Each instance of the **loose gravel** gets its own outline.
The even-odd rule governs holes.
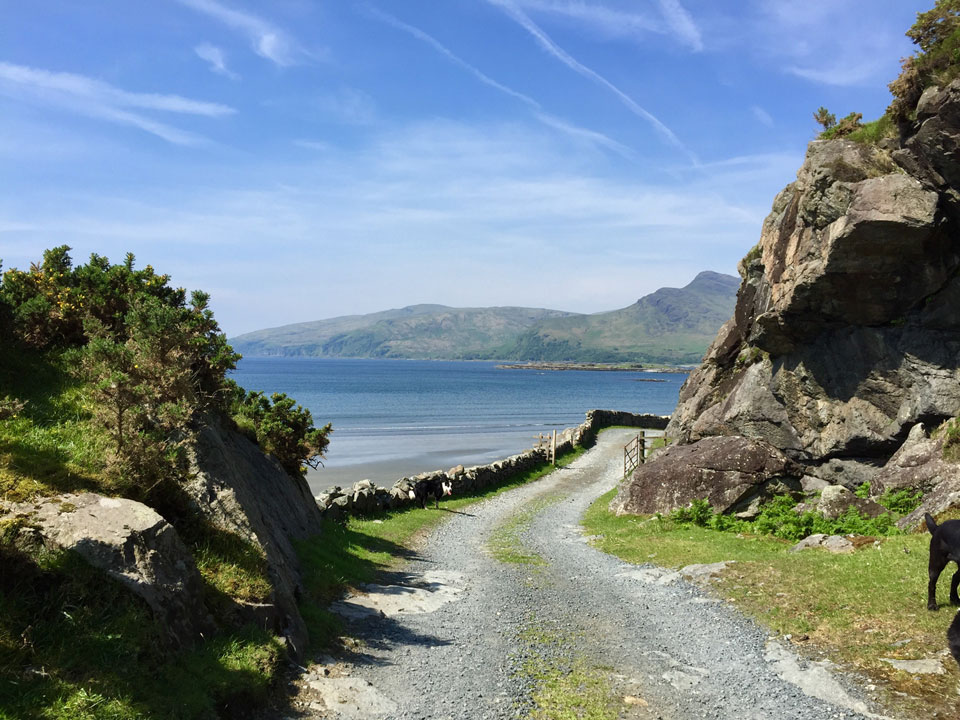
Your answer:
[[[374,691],[379,703],[357,708],[354,696],[321,695],[312,705],[312,717],[466,718],[483,719],[527,717],[535,708],[534,697],[540,686],[530,667],[549,667],[565,672],[576,666],[603,673],[622,718],[777,720],[810,720],[878,718],[841,677],[824,665],[801,660],[789,647],[704,590],[671,573],[629,565],[590,546],[578,524],[583,512],[594,499],[615,485],[622,470],[622,447],[636,432],[614,428],[601,434],[597,445],[578,460],[543,479],[456,513],[427,538],[414,561],[366,597],[346,600],[362,611],[346,614],[349,633],[358,640],[355,648],[337,659],[335,671]],[[487,544],[491,534],[536,502],[539,508],[518,536],[525,549],[543,561],[529,564],[504,563],[494,559]],[[442,592],[434,603],[410,587]],[[418,598],[408,608],[394,602],[405,595]],[[391,598],[382,604],[375,596]]]

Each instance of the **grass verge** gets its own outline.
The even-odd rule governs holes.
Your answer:
[[[350,516],[343,524],[330,523],[322,536],[299,543],[297,547],[303,570],[306,592],[300,608],[307,623],[312,645],[319,648],[330,646],[342,630],[338,619],[326,609],[329,604],[340,597],[346,590],[373,581],[378,572],[395,568],[411,555],[409,547],[416,535],[432,529],[454,512],[460,511],[479,501],[539,479],[553,471],[553,465],[545,464],[520,474],[503,484],[486,488],[478,492],[445,500],[439,511],[429,506],[425,509],[414,507],[390,511],[365,517]],[[567,466],[586,451],[582,448],[576,448],[557,457],[557,467]]]
[[[867,676],[881,688],[897,717],[930,716],[935,710],[950,718],[960,715],[957,689],[960,673],[951,658],[944,658],[945,675],[914,675],[892,668],[883,658],[906,659],[941,657],[946,645],[945,632],[955,613],[948,606],[935,613],[925,610],[929,535],[917,534],[880,538],[864,543],[851,555],[836,555],[816,549],[789,554],[792,543],[772,537],[729,533],[691,525],[678,526],[666,519],[611,515],[607,508],[615,490],[599,498],[586,512],[583,523],[598,549],[636,564],[650,563],[673,568],[689,564],[735,560],[716,585],[719,594],[772,631],[793,635],[794,641],[812,653],[824,653],[832,659]],[[947,602],[947,581],[943,581],[938,600]]]
[[[264,702],[285,653],[278,638],[250,626],[221,633],[190,651],[171,657],[164,652],[161,634],[148,607],[128,591],[69,552],[43,552],[31,556],[7,546],[0,547],[0,718],[59,720],[188,720],[242,716],[250,707]]]

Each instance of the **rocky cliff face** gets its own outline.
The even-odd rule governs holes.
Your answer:
[[[943,90],[929,89],[920,103],[917,121],[899,144],[890,140],[878,147],[841,140],[812,142],[797,178],[776,197],[757,246],[740,264],[741,283],[734,317],[724,325],[699,367],[686,382],[666,433],[685,445],[712,436],[742,436],[779,448],[807,474],[851,488],[873,477],[906,440],[912,428],[921,422],[928,428],[960,412],[960,166],[960,81]],[[625,496],[619,506],[629,512]]]

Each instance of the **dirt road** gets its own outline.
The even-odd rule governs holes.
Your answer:
[[[622,470],[622,447],[635,433],[615,428],[602,433],[596,446],[572,464],[541,480],[456,513],[427,539],[408,567],[338,606],[358,644],[351,653],[311,669],[302,682],[310,696],[309,717],[378,718],[475,718],[558,717],[573,706],[570,717],[615,718],[802,720],[875,717],[848,684],[824,666],[800,660],[790,648],[678,573],[629,565],[592,548],[579,527],[579,518],[591,501],[615,485]]]

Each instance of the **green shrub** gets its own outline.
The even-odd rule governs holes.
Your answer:
[[[919,49],[915,54],[903,60],[901,74],[888,86],[895,99],[887,110],[894,121],[901,122],[911,117],[924,90],[932,85],[945,85],[960,75],[960,0],[938,0],[932,10],[918,14],[916,23],[906,33]]]
[[[860,128],[850,133],[847,137],[850,140],[865,144],[876,144],[885,138],[891,137],[896,137],[897,133],[893,119],[890,114],[886,113],[877,120],[863,124]]]
[[[234,384],[234,399],[232,414],[239,427],[254,439],[264,451],[274,455],[279,461],[287,473],[295,477],[304,477],[307,467],[317,468],[322,462],[332,428],[329,423],[321,428],[314,427],[311,412],[283,393],[274,393],[268,398],[261,392],[246,392]]]
[[[923,493],[920,491],[914,491],[907,488],[896,491],[887,490],[878,498],[878,502],[892,512],[900,516],[907,515],[918,507],[922,501]]]
[[[864,127],[862,123],[862,113],[851,112],[832,127],[826,129],[819,135],[820,139],[828,140],[847,137],[859,131]]]
[[[858,498],[865,499],[869,498],[870,495],[871,485],[869,481],[865,481],[859,486],[857,488],[854,493]]]
[[[797,512],[795,499],[788,495],[778,495],[764,505],[756,519],[752,521],[741,520],[733,516],[715,512],[706,499],[693,501],[690,506],[673,510],[666,519],[677,525],[694,525],[722,531],[768,535],[791,541],[797,541],[812,534],[821,533],[829,535],[844,534],[879,536],[900,534],[891,515],[883,514],[876,518],[869,518],[852,507],[839,517],[831,520],[813,511]]]
[[[759,243],[755,244],[743,258],[742,262],[745,267],[750,265],[753,261],[760,258],[762,254],[762,250]]]

